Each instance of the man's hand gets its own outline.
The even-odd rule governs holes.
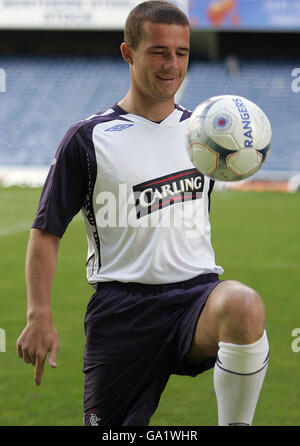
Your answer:
[[[58,334],[52,322],[43,320],[36,320],[33,322],[29,322],[21,334],[17,341],[17,353],[19,357],[23,359],[25,363],[30,363],[34,365],[34,385],[40,385],[44,369],[44,364],[48,353],[49,353],[48,362],[51,367],[56,368],[57,366],[57,355],[59,348]]]
[[[59,348],[58,335],[54,325],[51,313],[50,302],[51,287],[55,272],[60,239],[56,236],[45,231],[33,228],[30,232],[30,236],[26,256],[26,274],[27,296],[28,300],[27,305],[27,325],[21,334],[17,341],[17,355],[23,359],[25,363],[30,363],[34,365],[34,381],[35,385],[40,385],[44,369],[44,365],[46,358],[49,352],[48,363],[55,368],[57,367],[56,360],[57,353]]]

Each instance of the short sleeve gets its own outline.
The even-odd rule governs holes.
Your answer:
[[[83,207],[88,188],[88,176],[87,165],[89,138],[82,130],[82,126],[76,125],[68,130],[61,142],[58,148],[44,185],[36,215],[32,227],[45,230],[61,238],[72,219],[79,211]]]

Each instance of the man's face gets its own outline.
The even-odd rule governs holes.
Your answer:
[[[190,30],[188,26],[161,24],[146,22],[143,25],[143,34],[137,49],[132,51],[131,77],[132,85],[138,92],[148,99],[156,101],[166,101],[172,99],[180,86],[185,76],[188,67]]]

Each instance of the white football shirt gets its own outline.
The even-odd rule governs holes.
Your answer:
[[[172,113],[159,124],[137,115],[129,114],[116,104],[110,108],[74,125],[66,134],[57,151],[55,161],[51,167],[42,194],[38,211],[33,226],[53,233],[61,237],[75,214],[81,209],[84,216],[88,241],[87,278],[91,285],[106,281],[136,282],[148,284],[157,284],[178,282],[190,279],[200,274],[214,273],[221,274],[224,270],[215,264],[215,257],[211,242],[211,232],[209,220],[210,195],[214,182],[200,173],[192,165],[185,147],[185,133],[190,112],[177,104]]]

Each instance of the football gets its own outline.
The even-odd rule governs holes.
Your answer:
[[[189,119],[186,135],[186,144],[190,159],[196,168],[205,175],[219,181],[235,181],[242,180],[252,175],[260,169],[265,162],[270,151],[272,138],[271,126],[268,118],[259,106],[244,97],[232,95],[223,95],[210,98],[196,107]]]

